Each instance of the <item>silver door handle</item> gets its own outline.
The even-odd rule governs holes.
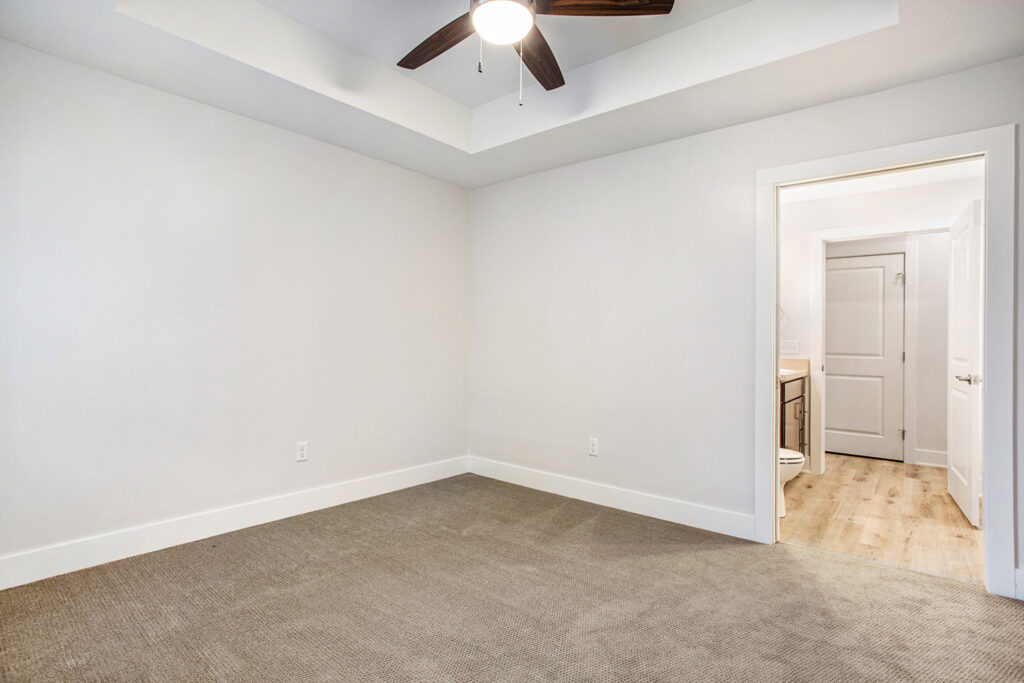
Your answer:
[[[970,385],[974,383],[973,375],[960,376],[962,375],[955,375],[955,378],[959,381],[964,382]]]

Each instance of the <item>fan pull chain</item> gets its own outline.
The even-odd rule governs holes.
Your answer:
[[[523,105],[523,64],[524,60],[523,55],[523,43],[521,39],[519,52],[520,58],[519,81],[519,101],[518,103],[521,108]]]
[[[479,44],[479,54],[478,69],[478,73],[483,73],[483,39],[484,38],[480,37]]]

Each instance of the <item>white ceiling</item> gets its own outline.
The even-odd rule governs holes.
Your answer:
[[[709,0],[691,0],[699,20],[654,39],[616,23],[608,40],[647,40],[626,50],[571,68],[572,61],[593,59],[598,43],[579,33],[586,19],[556,18],[572,36],[546,30],[566,73],[567,86],[548,94],[535,86],[521,110],[506,96],[470,108],[453,90],[446,94],[427,88],[392,65],[398,56],[432,31],[434,8],[449,0],[264,0],[167,0],[168,4],[197,7],[254,5],[291,22],[276,10],[287,10],[298,28],[330,47],[307,74],[324,80],[284,77],[273,70],[284,61],[289,69],[310,67],[305,49],[269,65],[252,65],[272,52],[266,35],[247,47],[246,59],[232,58],[230,49],[212,49],[116,11],[118,3],[132,5],[138,0],[0,0],[0,37],[143,84],[306,135],[471,188],[554,167],[879,90],[1024,54],[1024,0],[899,0],[899,24],[842,37],[842,28],[814,23],[810,14],[855,8],[883,10],[893,0],[752,0],[715,14],[725,6]],[[358,22],[360,38],[389,51],[386,64],[341,43],[340,28],[316,17],[329,15],[333,4],[376,16],[372,29]],[[387,11],[424,6],[408,36],[395,36]],[[354,64],[375,66],[377,77],[337,85],[338,74]],[[768,27],[750,18],[756,5],[789,18],[782,26]],[[392,80],[394,88],[376,101],[371,95]],[[453,64],[438,63],[438,71],[462,69],[453,55]],[[366,6],[386,6],[378,16]],[[672,21],[686,1],[678,0]],[[236,31],[239,42],[252,37]],[[325,35],[309,31],[306,21]],[[469,84],[476,55],[471,55]],[[744,31],[760,40],[743,39]]]
[[[527,107],[519,107],[515,93],[470,107],[410,77],[409,72],[380,61],[256,0],[118,0],[116,11],[155,28],[471,154],[476,153],[713,80],[898,24],[897,0],[845,0],[841,3],[823,3],[818,0],[751,0],[585,65],[565,70],[566,85],[548,93],[535,84],[525,89]]]
[[[518,56],[511,47],[484,45],[485,71],[478,74],[479,40],[471,38],[420,68],[411,72],[396,66],[397,62],[415,46],[453,19],[468,11],[469,0],[376,0],[372,2],[339,2],[335,0],[259,0],[265,5],[329,36],[470,107],[496,99],[518,89]],[[678,0],[671,14],[662,16],[605,18],[538,16],[537,22],[564,72],[630,48],[743,4],[750,0]],[[536,83],[527,69],[524,80],[529,84]]]

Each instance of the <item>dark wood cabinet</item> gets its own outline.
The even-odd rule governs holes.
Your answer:
[[[780,413],[780,447],[803,453],[806,457],[809,451],[807,435],[806,402],[806,378],[797,378],[782,382],[780,389],[781,408]]]

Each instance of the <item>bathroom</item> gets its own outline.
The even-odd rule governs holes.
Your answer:
[[[980,382],[985,178],[985,158],[971,157],[784,187],[778,191],[778,492],[779,540],[980,584],[984,582],[984,544],[981,514]]]

